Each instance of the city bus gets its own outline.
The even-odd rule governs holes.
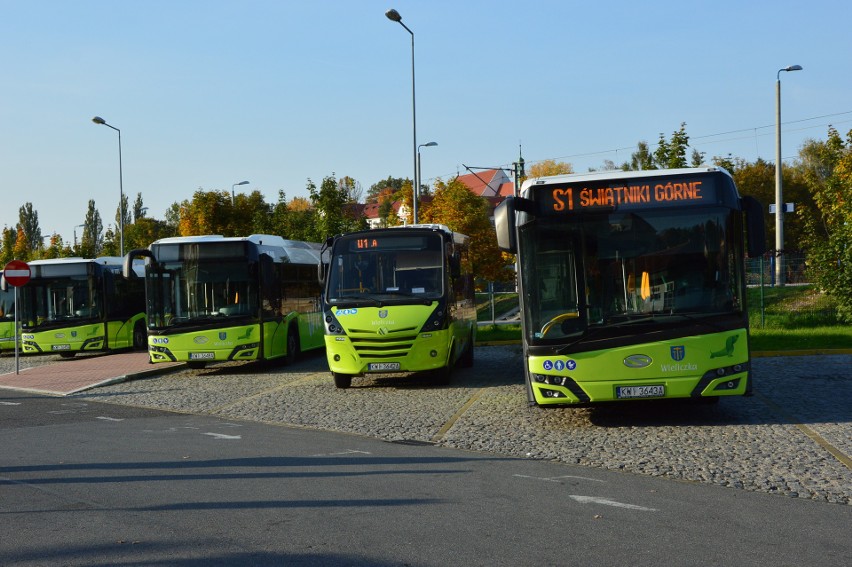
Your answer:
[[[353,377],[367,374],[428,371],[435,383],[448,383],[453,365],[472,366],[476,324],[473,279],[469,254],[469,237],[452,231],[444,225],[410,225],[356,232],[330,238],[326,243],[324,263],[320,278],[324,288],[323,301],[326,355],[336,388],[350,388]]]
[[[724,396],[751,394],[751,380],[744,255],[762,255],[765,235],[760,204],[750,197],[741,197],[729,173],[717,167],[664,170],[588,173],[525,180],[518,197],[509,197],[495,209],[495,228],[500,249],[517,254],[517,276],[522,318],[522,339],[526,389],[529,405],[564,405],[639,399],[689,398],[713,402]]]
[[[15,348],[15,342],[18,335],[15,330],[15,292],[13,287],[8,285],[5,281],[5,277],[0,274],[0,279],[4,280],[0,286],[0,352],[7,351],[13,351]]]
[[[122,275],[123,262],[121,257],[100,257],[95,259],[67,258],[28,261],[31,273],[30,281],[19,288],[20,351],[24,354],[58,354],[64,357],[72,357],[79,352],[98,352],[145,347],[144,289],[140,265],[127,276]]]
[[[323,347],[324,342],[319,287],[316,276],[320,260],[320,244],[288,240],[274,235],[257,234],[246,237],[225,237],[217,235],[166,238],[155,241],[149,248],[130,251],[125,258],[125,271],[133,261],[143,260],[148,319],[147,344],[151,363],[185,361],[190,367],[201,368],[210,363],[279,359],[294,363],[300,352]]]

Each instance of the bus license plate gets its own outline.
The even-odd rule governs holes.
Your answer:
[[[211,360],[215,358],[215,353],[211,352],[193,352],[189,353],[189,360]]]
[[[616,398],[620,399],[629,398],[639,398],[660,397],[665,396],[665,385],[647,385],[645,386],[626,386],[616,387]]]
[[[371,363],[367,366],[369,371],[389,371],[400,370],[400,362],[387,362],[385,363]]]
[[[70,350],[70,344],[55,344],[51,346],[51,347],[53,351],[63,351]]]

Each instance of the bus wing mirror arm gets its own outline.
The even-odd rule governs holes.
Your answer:
[[[517,234],[516,230],[517,222],[516,212],[521,212],[534,213],[535,203],[526,198],[509,196],[505,200],[498,205],[494,212],[494,218],[498,247],[502,250],[512,253],[517,253]]]
[[[156,264],[156,260],[152,252],[147,249],[136,249],[128,252],[125,256],[122,268],[122,273],[123,277],[128,279],[138,277],[133,268],[133,261],[140,258],[149,258],[152,264]]]

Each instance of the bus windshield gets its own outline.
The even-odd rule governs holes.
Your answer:
[[[159,328],[207,322],[213,320],[219,321],[229,318],[243,318],[257,315],[258,309],[257,291],[250,274],[250,269],[257,266],[242,259],[231,260],[210,258],[168,261],[147,267],[146,292],[148,300],[149,328]]]
[[[22,299],[20,306],[22,328],[29,330],[47,327],[65,326],[69,321],[97,320],[101,319],[103,302],[99,288],[94,284],[96,279],[81,275],[68,277],[34,279],[21,289]]]
[[[571,224],[554,217],[541,217],[520,227],[523,287],[525,296],[524,314],[528,338],[532,343],[580,336],[591,328],[624,327],[627,334],[629,323],[648,321],[677,324],[688,318],[728,314],[741,311],[742,261],[735,246],[728,246],[734,231],[741,230],[729,208],[717,207],[682,211],[676,215],[660,211],[605,212],[586,215]]]
[[[439,234],[419,233],[415,234],[386,234],[377,236],[341,237],[334,246],[330,266],[327,299],[329,304],[339,306],[345,304],[356,305],[392,301],[430,300],[441,298],[444,293],[443,242]]]

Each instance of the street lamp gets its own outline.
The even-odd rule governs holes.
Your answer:
[[[775,220],[776,224],[775,247],[776,252],[775,275],[775,283],[779,286],[784,286],[784,263],[783,259],[784,249],[784,209],[782,183],[781,125],[781,93],[780,72],[798,71],[804,69],[799,65],[792,65],[778,70],[776,85],[776,145],[775,200]]]
[[[416,177],[417,177],[413,194],[414,218],[415,225],[417,221],[416,218],[417,205],[419,198],[419,192],[421,185],[421,178],[422,174],[420,148],[423,147],[433,147],[438,145],[437,142],[432,141],[424,144],[417,145],[417,160]]]
[[[95,124],[104,125],[114,130],[118,133],[119,164],[120,186],[119,219],[120,251],[120,255],[124,257],[124,214],[123,177],[122,169],[121,146],[121,130],[109,124],[102,118],[97,116],[96,116],[91,119]]]
[[[234,205],[235,201],[235,192],[234,188],[237,186],[240,186],[249,184],[251,182],[245,180],[240,182],[232,184],[232,205]]]
[[[413,157],[414,175],[413,183],[417,184],[417,155],[416,114],[415,65],[414,34],[402,21],[401,15],[394,9],[389,9],[385,14],[387,18],[400,24],[411,36],[411,56],[412,78],[412,119],[413,147],[414,153]],[[415,186],[413,193],[413,224],[418,223],[417,212],[417,201],[416,197],[417,189]]]

